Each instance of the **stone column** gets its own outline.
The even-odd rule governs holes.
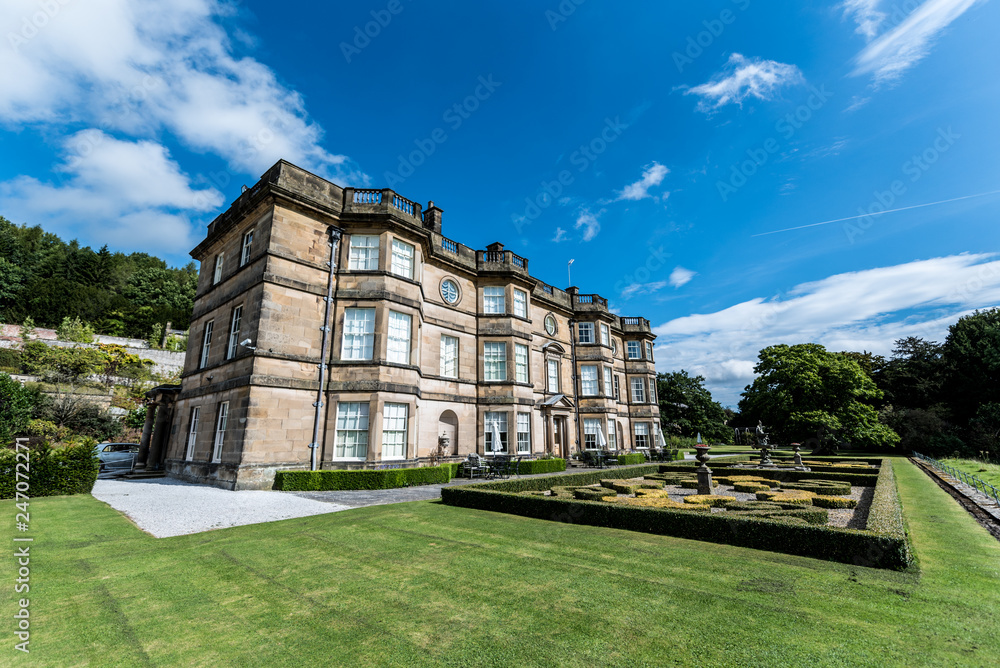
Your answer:
[[[166,407],[162,407],[157,412],[157,416],[150,444],[149,455],[147,462],[147,468],[151,470],[160,470],[162,467],[163,451],[169,436],[170,424],[170,410]]]
[[[152,432],[157,408],[155,404],[151,404],[147,406],[147,412],[140,442],[140,447],[135,465],[135,469],[146,469],[150,446],[150,440]]]
[[[546,453],[556,456],[556,447],[552,412],[550,410],[546,415],[546,427],[547,431],[546,436]]]

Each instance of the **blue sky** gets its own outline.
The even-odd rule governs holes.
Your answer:
[[[457,4],[396,0],[324,3],[193,0],[7,0],[0,15],[0,214],[96,246],[153,252],[182,265],[213,217],[280,157],[343,184],[392,187],[408,198],[444,208],[444,234],[478,249],[497,239],[530,259],[533,275],[563,287],[570,258],[575,285],[609,298],[617,313],[649,317],[658,330],[658,369],[701,372],[718,399],[732,405],[751,378],[757,350],[767,344],[818,341],[833,349],[890,350],[894,339],[910,334],[939,340],[958,315],[1000,303],[997,219],[1000,212],[1000,40],[1000,4],[986,0],[864,0],[795,4],[739,0],[691,3],[566,1]],[[895,208],[903,211],[850,220],[838,220]]]

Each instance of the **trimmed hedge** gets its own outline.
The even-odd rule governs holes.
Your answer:
[[[796,482],[808,479],[815,479],[821,474],[824,480],[848,482],[855,486],[872,487],[876,485],[879,471],[873,470],[867,473],[855,473],[831,472],[779,471],[744,469],[714,465],[708,462],[714,477],[721,478],[749,475],[764,477],[781,482]],[[660,473],[686,473],[690,475],[694,474],[694,464],[679,463],[675,464],[659,464]]]
[[[273,489],[283,491],[323,491],[388,489],[418,485],[447,483],[451,480],[452,464],[445,464],[440,466],[397,469],[369,470],[280,471],[276,473]]]
[[[560,472],[566,470],[566,460],[559,458],[553,458],[549,459],[529,460],[519,462],[518,471],[518,475],[528,475]]]
[[[848,509],[857,507],[857,501],[854,499],[838,497],[838,496],[822,496],[817,496],[812,499],[812,505],[817,507],[835,509]]]
[[[632,465],[643,464],[647,461],[643,453],[639,453],[632,454],[618,455],[617,459],[619,465]]]
[[[528,496],[510,493],[542,489],[551,484],[553,479],[541,478],[447,487],[442,490],[443,503],[455,506],[512,514],[539,519],[636,531],[719,543],[873,567],[901,570],[911,565],[912,557],[906,537],[901,507],[890,462],[886,459],[879,474],[867,531],[861,531],[834,527],[800,524],[801,518],[780,519],[737,513],[697,513],[688,511],[645,507],[630,504],[575,500],[561,497]],[[561,476],[559,483],[580,485],[593,484],[601,479],[638,477],[642,468],[651,474],[657,466],[640,466],[628,471],[620,470]]]
[[[24,493],[31,498],[39,497],[90,493],[97,479],[99,468],[99,461],[95,453],[93,445],[82,444],[58,449],[45,446],[22,451],[20,463],[24,464],[24,452],[28,453],[28,491]],[[0,498],[4,499],[15,498],[18,460],[14,449],[3,449],[0,453]],[[20,472],[25,473],[23,465]]]
[[[851,492],[851,485],[847,482],[823,480],[805,480],[798,482],[792,482],[782,483],[781,489],[808,491],[823,495],[849,495]]]

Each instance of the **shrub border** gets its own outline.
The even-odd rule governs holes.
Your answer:
[[[505,513],[545,520],[629,530],[790,554],[878,568],[904,570],[913,560],[905,529],[905,525],[891,460],[884,460],[875,484],[875,492],[866,530],[859,530],[792,524],[761,518],[715,513],[709,514],[540,496],[525,496],[516,493],[545,489],[557,480],[560,485],[588,485],[603,479],[629,478],[653,472],[660,466],[639,466],[615,470],[547,478],[484,483],[445,488],[441,491],[443,503],[454,506]]]

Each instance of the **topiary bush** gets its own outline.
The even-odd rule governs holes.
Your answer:
[[[857,500],[835,496],[826,496],[820,495],[812,498],[812,505],[823,508],[838,509],[850,509],[857,507]]]
[[[679,483],[679,486],[686,489],[698,489],[699,485],[698,480],[685,479]],[[712,482],[712,487],[714,488],[719,487],[719,482],[713,479]]]
[[[90,493],[97,479],[99,464],[94,448],[95,442],[90,439],[83,439],[79,444],[58,448],[54,448],[46,444],[28,449],[3,448],[0,452],[0,499],[15,498],[18,491],[31,498],[38,497]],[[28,480],[17,480],[17,463],[28,464]],[[20,470],[24,473],[24,465]]]
[[[745,493],[755,493],[759,491],[767,491],[771,489],[768,485],[755,482],[737,482],[732,485],[735,491]]]
[[[645,456],[641,453],[618,455],[617,459],[619,465],[631,465],[644,464],[646,460]]]
[[[689,495],[684,497],[683,501],[687,504],[705,505],[713,507],[720,507],[737,500],[733,497],[720,495]]]
[[[803,480],[796,482],[785,482],[781,484],[781,488],[787,490],[798,490],[811,492],[824,495],[849,495],[851,492],[851,484],[847,482],[824,480]]]
[[[617,491],[603,487],[580,487],[573,490],[573,494],[576,499],[585,500],[599,500],[609,496],[617,496]]]
[[[769,501],[773,502],[807,506],[812,504],[812,499],[817,495],[812,492],[797,490],[791,490],[786,492],[764,491],[756,493],[756,498],[761,501]]]
[[[284,491],[323,491],[387,489],[418,485],[447,483],[451,478],[451,464],[446,464],[441,466],[398,469],[370,470],[280,471],[276,473],[273,489]]]

